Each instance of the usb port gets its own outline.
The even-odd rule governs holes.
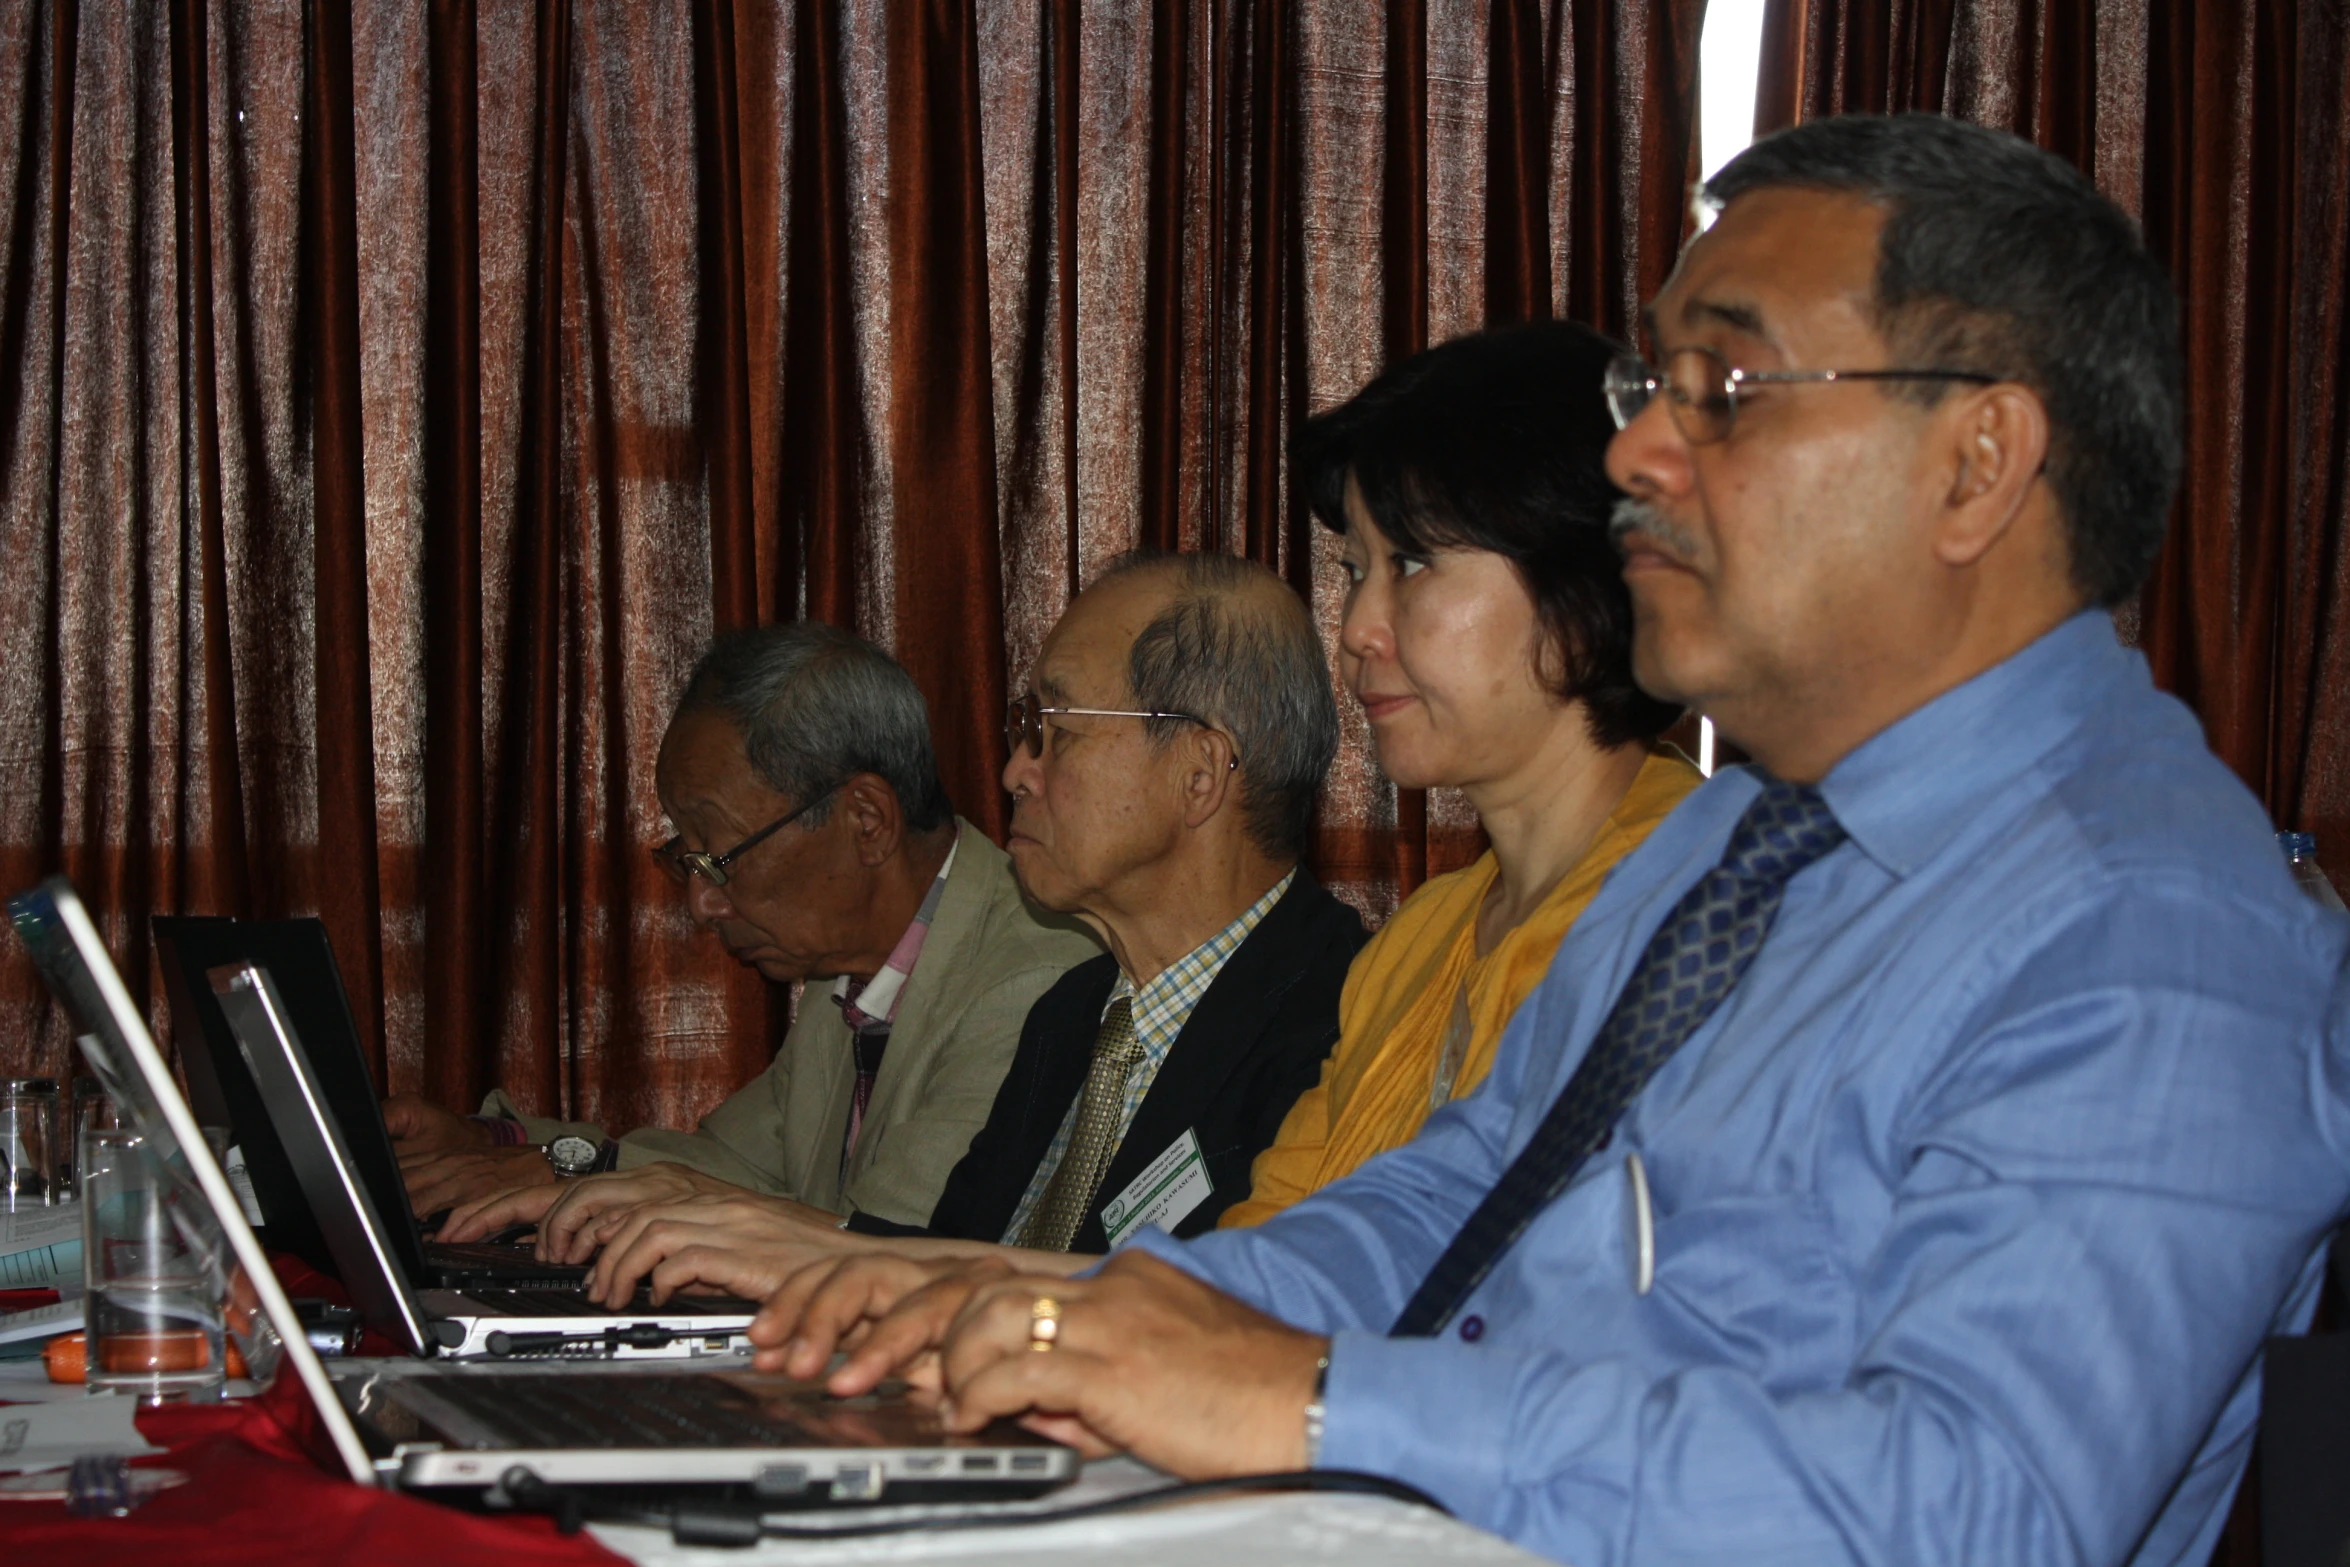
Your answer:
[[[907,1456],[903,1464],[909,1474],[935,1474],[943,1471],[946,1465],[945,1454],[913,1454]]]
[[[1011,1470],[1016,1473],[1043,1473],[1048,1467],[1048,1455],[1040,1454],[1014,1454],[1011,1459]]]
[[[966,1473],[992,1473],[997,1471],[999,1466],[998,1458],[994,1455],[966,1455],[961,1462],[961,1470]]]

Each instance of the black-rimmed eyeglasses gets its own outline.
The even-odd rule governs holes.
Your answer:
[[[717,854],[680,848],[682,836],[675,836],[652,849],[653,855],[674,880],[683,885],[697,874],[717,888],[727,886],[729,879],[729,867],[757,845],[831,798],[841,787],[836,784],[789,813],[755,832],[723,853]]]
[[[1692,346],[1671,351],[1665,358],[1661,373],[1636,356],[1620,355],[1611,362],[1603,383],[1611,414],[1619,429],[1629,425],[1660,391],[1665,397],[1669,413],[1683,437],[1694,446],[1725,441],[1733,427],[1743,389],[1766,385],[1824,384],[1845,381],[1946,380],[1992,385],[2001,378],[1974,371],[1937,367],[1831,370],[1746,371],[1732,366],[1710,349]]]

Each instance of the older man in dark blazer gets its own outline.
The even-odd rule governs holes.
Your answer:
[[[1102,1251],[1146,1226],[1185,1236],[1204,1231],[1249,1188],[1249,1169],[1336,1040],[1344,974],[1366,936],[1355,913],[1324,890],[1299,863],[1315,799],[1336,747],[1337,718],[1326,665],[1306,606],[1269,571],[1231,556],[1124,556],[1073,602],[1040,651],[1029,688],[1012,704],[1005,784],[1015,799],[1008,849],[1021,888],[1037,905],[1081,919],[1109,951],[1067,973],[1033,1006],[988,1120],[952,1172],[924,1228],[861,1210],[840,1230],[748,1193],[607,1208],[554,1226],[541,1244],[550,1256],[580,1261],[602,1244],[591,1287],[618,1301],[646,1274],[661,1292],[690,1282],[760,1295],[817,1251],[880,1247],[919,1257],[1005,1246],[1067,1256]]]
[[[1348,964],[1365,939],[1359,919],[1299,866],[1314,800],[1336,745],[1336,716],[1326,669],[1305,606],[1268,571],[1226,555],[1125,557],[1074,602],[1041,651],[1030,690],[1014,703],[1007,783],[1016,801],[1008,847],[1022,888],[1042,906],[1079,917],[1110,951],[1070,971],[1035,1004],[989,1120],[949,1179],[926,1233],[1054,1251],[1100,1252],[1147,1224],[1180,1236],[1204,1231],[1249,1189],[1249,1169],[1338,1037],[1337,1005]],[[853,1220],[852,1230],[906,1233],[880,1220]]]

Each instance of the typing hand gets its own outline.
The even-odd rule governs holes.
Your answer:
[[[490,1129],[469,1117],[458,1115],[411,1094],[396,1094],[383,1101],[383,1116],[397,1153],[405,1159],[495,1146]]]
[[[828,1382],[829,1390],[846,1397],[864,1392],[893,1374],[920,1383],[963,1305],[978,1286],[1012,1274],[1067,1276],[1096,1264],[1098,1257],[914,1238],[863,1241],[864,1250],[814,1259],[783,1281],[749,1328],[758,1367],[804,1378],[819,1375],[837,1348],[850,1350],[850,1357]]]
[[[549,1208],[566,1194],[560,1183],[508,1189],[455,1206],[449,1214],[436,1238],[453,1243],[483,1240],[508,1227],[519,1225],[537,1226]]]
[[[630,1299],[640,1279],[648,1284],[657,1305],[679,1289],[693,1284],[757,1300],[770,1295],[798,1266],[861,1238],[843,1235],[834,1215],[795,1201],[723,1187],[670,1202],[641,1205],[610,1214],[599,1229],[601,1250],[586,1287],[593,1298],[617,1309]]]
[[[1304,1463],[1304,1414],[1328,1340],[1294,1329],[1145,1254],[1118,1254],[1090,1279],[1008,1274],[970,1290],[940,1350],[947,1429],[969,1433],[1005,1415],[1091,1453],[1121,1450],[1186,1479],[1296,1469]],[[1034,1348],[1040,1298],[1058,1306],[1057,1329],[1047,1352]]]
[[[543,1260],[572,1264],[587,1262],[605,1238],[605,1232],[620,1213],[641,1205],[671,1202],[706,1193],[732,1193],[741,1189],[681,1165],[664,1161],[624,1171],[604,1172],[567,1181],[553,1206],[543,1211],[537,1254]]]
[[[918,1387],[938,1387],[936,1352],[966,1301],[977,1288],[1015,1273],[1007,1248],[1000,1255],[919,1260],[898,1247],[811,1258],[781,1282],[748,1328],[757,1369],[808,1379],[820,1375],[837,1349],[851,1349],[850,1359],[826,1382],[829,1392],[855,1397],[893,1374]]]
[[[414,1210],[421,1215],[489,1198],[521,1187],[553,1184],[557,1179],[540,1149],[532,1146],[488,1148],[439,1154],[403,1155],[400,1164]]]

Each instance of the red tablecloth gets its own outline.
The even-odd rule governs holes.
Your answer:
[[[586,1536],[561,1537],[545,1519],[477,1516],[352,1483],[312,1454],[330,1452],[298,1380],[289,1371],[263,1397],[209,1406],[164,1407],[137,1416],[142,1433],[170,1454],[139,1462],[184,1472],[189,1482],[161,1493],[124,1519],[75,1519],[60,1502],[0,1501],[0,1556],[72,1567],[139,1567],[310,1561],[382,1567],[610,1567],[622,1561]],[[336,1287],[296,1262],[280,1260],[279,1271],[292,1294],[338,1298]]]

